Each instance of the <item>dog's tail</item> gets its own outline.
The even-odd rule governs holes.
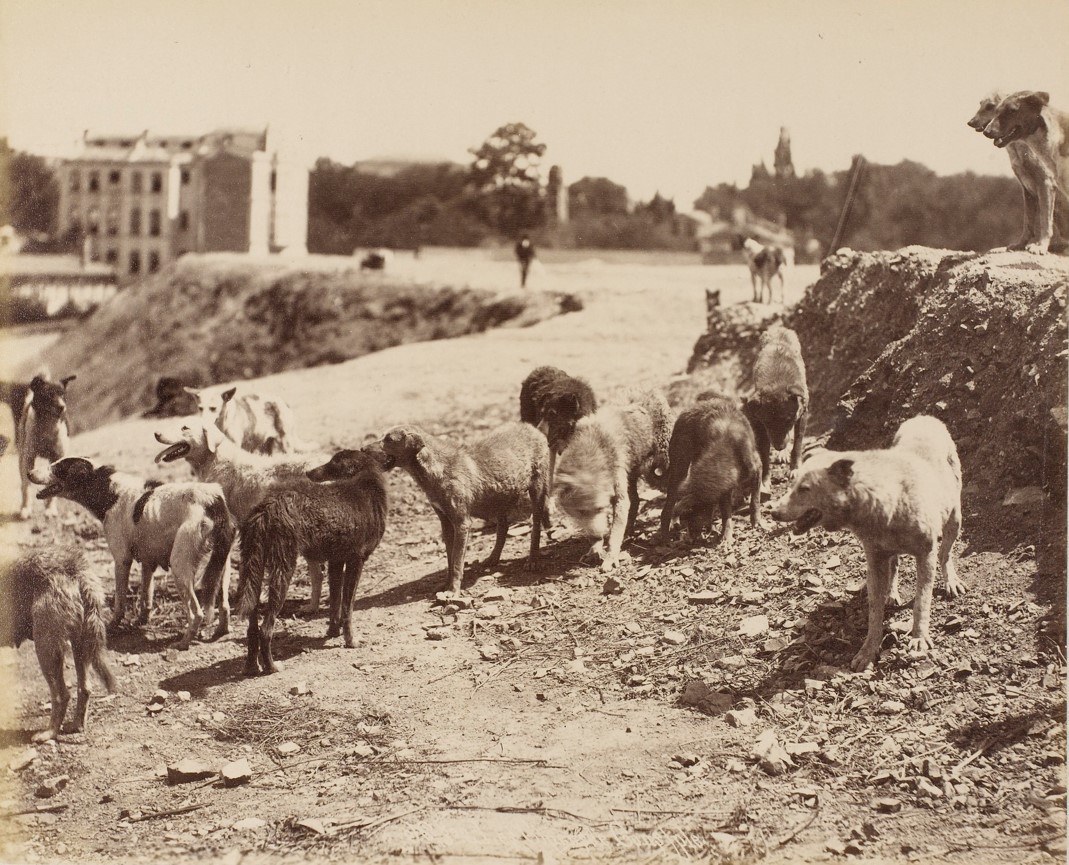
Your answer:
[[[212,522],[208,540],[211,547],[211,552],[204,571],[203,582],[203,595],[206,600],[215,599],[220,590],[224,572],[236,532],[232,518],[223,498],[220,494],[213,499],[205,509],[206,514]]]
[[[114,693],[117,688],[116,680],[106,660],[106,615],[103,595],[98,586],[92,584],[83,578],[79,580],[79,591],[84,611],[83,625],[79,639],[82,657],[88,660],[93,669],[105,685],[109,693]]]
[[[241,559],[239,577],[237,614],[246,617],[252,615],[258,605],[265,576],[271,589],[296,567],[299,543],[285,495],[266,501],[253,510],[241,527],[240,538]]]

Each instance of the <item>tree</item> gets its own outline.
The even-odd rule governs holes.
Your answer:
[[[628,199],[626,187],[615,183],[605,177],[591,177],[587,176],[568,186],[569,208],[573,218],[588,215],[600,216],[616,214],[626,214],[628,210]]]
[[[11,224],[20,234],[31,235],[53,232],[56,222],[59,194],[58,185],[54,175],[44,159],[30,154],[12,150],[9,146],[6,138],[0,138],[0,224]]]
[[[474,205],[480,217],[490,226],[505,235],[512,236],[543,224],[545,216],[540,169],[541,159],[546,150],[546,145],[536,141],[537,133],[522,123],[510,123],[500,127],[480,146],[469,151],[474,156],[469,171],[469,181],[475,194]]]

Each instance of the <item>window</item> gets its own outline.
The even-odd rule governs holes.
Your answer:
[[[148,257],[148,269],[149,273],[154,273],[158,271],[160,266],[160,254],[156,251],[150,251]]]
[[[108,208],[106,215],[106,230],[108,236],[114,236],[118,235],[119,231],[120,215],[117,207],[112,206]]]
[[[106,252],[105,259],[106,263],[114,265],[118,262],[118,251],[113,248],[109,248]]]
[[[111,170],[109,173],[109,184],[113,186],[119,186],[121,177],[120,171],[116,170]]]
[[[80,191],[81,181],[79,169],[72,169],[69,175],[69,190],[72,192],[76,192]]]
[[[100,184],[99,175],[99,171],[90,171],[88,178],[88,190],[91,192],[98,192]]]
[[[141,257],[139,251],[132,251],[129,256],[129,265],[128,272],[131,274],[136,274],[140,273],[141,267]]]
[[[87,213],[87,230],[89,235],[96,235],[99,233],[100,221],[99,209],[96,207],[91,207]]]
[[[179,215],[178,225],[180,230],[184,231],[188,230],[189,226],[189,216],[188,211],[182,210]]]
[[[139,171],[134,171],[131,175],[131,191],[135,193],[142,193],[142,173]]]
[[[130,214],[130,234],[134,236],[139,236],[141,232],[141,209],[136,207],[131,209]]]
[[[163,183],[162,172],[153,172],[151,176],[151,192],[158,193],[162,191]]]
[[[190,181],[190,173],[188,169],[182,169],[180,174],[181,180],[181,185],[188,185]]]
[[[157,237],[161,235],[161,215],[159,210],[154,209],[149,212],[149,232],[150,236]]]

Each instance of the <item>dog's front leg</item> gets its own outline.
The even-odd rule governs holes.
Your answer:
[[[469,529],[469,521],[467,515],[457,514],[454,520],[452,544],[453,552],[451,567],[451,590],[454,595],[459,595],[461,591]]]
[[[788,480],[792,483],[796,480],[800,463],[808,419],[807,408],[803,405],[794,426],[792,447],[790,457]]]
[[[439,510],[436,506],[434,509],[440,521],[442,532],[442,539],[446,548],[447,558],[447,566],[446,589],[451,588],[454,569],[454,528],[453,521],[446,515],[445,511]]]
[[[112,620],[109,625],[109,630],[114,630],[120,627],[125,616],[126,598],[129,586],[129,574],[133,560],[116,557],[114,566],[115,580],[115,590]]]
[[[312,615],[317,613],[320,607],[323,578],[323,565],[321,561],[307,560],[311,589],[311,595],[307,604],[301,608],[301,614]],[[333,581],[329,589],[333,598]],[[330,607],[333,611],[333,602]]]
[[[1053,227],[1055,196],[1055,187],[1053,180],[1045,178],[1037,187],[1036,229],[1034,238],[1025,248],[1028,252],[1036,254],[1044,254],[1048,252],[1053,233]]]
[[[540,547],[542,524],[548,522],[548,508],[549,486],[547,482],[539,480],[531,488],[529,492],[532,506],[532,528],[529,555],[526,565],[526,569],[535,569]]]
[[[137,622],[138,625],[147,625],[151,619],[154,602],[154,577],[155,567],[142,562],[141,569],[140,600],[141,606]]]
[[[611,523],[607,541],[607,547],[601,566],[602,572],[609,572],[620,562],[621,550],[627,527],[627,514],[624,507],[631,508],[630,495],[626,505],[622,491],[629,488],[626,475],[621,474],[616,480],[616,490],[611,503],[612,510]]]
[[[923,654],[934,647],[929,634],[930,614],[935,574],[937,563],[936,553],[934,547],[924,555],[916,556],[917,570],[916,593],[914,601],[914,609],[913,624],[909,646],[909,652]]]
[[[1023,203],[1023,223],[1021,235],[1017,241],[1009,245],[1006,249],[1015,251],[1026,249],[1030,243],[1038,239],[1039,217],[1040,206],[1038,198],[1034,192],[1021,184]]]
[[[20,452],[19,458],[22,501],[19,516],[21,520],[29,520],[32,514],[32,504],[33,498],[30,492],[30,487],[29,472],[34,468],[32,460],[27,461]],[[25,440],[21,446],[24,449],[28,449],[32,446]]]
[[[341,633],[342,617],[343,578],[345,562],[341,561],[329,561],[327,565],[330,597],[329,608],[327,638],[337,637]]]
[[[866,544],[865,549],[867,563],[868,627],[867,634],[861,648],[851,662],[851,668],[856,671],[863,670],[873,663],[878,655],[883,634],[883,621],[890,576],[890,555],[874,546]]]

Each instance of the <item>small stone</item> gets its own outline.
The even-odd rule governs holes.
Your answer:
[[[277,745],[276,752],[281,756],[290,756],[300,751],[301,749],[300,745],[292,741],[287,741]]]
[[[609,576],[603,585],[602,590],[602,594],[607,595],[613,595],[622,594],[623,590],[622,585],[616,578]]]
[[[496,618],[500,616],[500,608],[495,604],[486,604],[479,607],[477,611],[477,616],[481,618]]]
[[[226,716],[222,711],[217,711],[212,714],[212,721],[216,723],[222,723],[226,721]]]
[[[141,661],[139,655],[130,654],[123,657],[121,663],[125,666],[140,666]]]
[[[374,756],[375,750],[371,745],[365,743],[356,745],[352,749],[353,755],[363,758],[368,758]]]
[[[211,766],[204,762],[188,758],[167,767],[167,782],[172,785],[202,780],[213,776],[217,773]]]
[[[882,813],[898,813],[902,807],[902,803],[898,799],[890,798],[878,798],[873,803],[873,808]]]
[[[748,663],[745,657],[740,655],[730,655],[722,657],[717,661],[718,665],[726,669],[741,669],[747,666]]]
[[[251,767],[246,757],[238,760],[230,762],[223,766],[220,774],[225,787],[234,787],[246,783],[251,779],[252,773]]]
[[[888,700],[880,704],[878,711],[880,714],[889,715],[899,714],[905,711],[906,707],[903,702],[896,700]]]
[[[184,691],[178,691],[174,694],[178,700],[182,702],[190,702],[191,698],[191,693],[188,691],[182,690]]]
[[[663,633],[661,637],[662,641],[670,645],[676,646],[685,644],[688,640],[687,636],[681,632],[672,630],[668,630]]]
[[[487,644],[477,647],[483,660],[492,661],[498,660],[500,656],[500,648],[494,644]]]
[[[725,766],[726,770],[733,773],[740,773],[744,772],[746,768],[746,764],[736,758],[730,758],[726,761]]]
[[[291,687],[289,691],[290,695],[297,696],[303,696],[311,693],[311,690],[306,681],[302,681]]]
[[[51,798],[60,792],[65,789],[70,779],[68,775],[64,774],[50,777],[41,782],[34,793],[37,798]]]
[[[762,614],[744,618],[740,623],[738,633],[743,636],[756,636],[765,633],[769,630],[769,621],[767,615]]]
[[[688,595],[688,603],[699,605],[712,604],[722,597],[722,592],[711,590],[706,590]]]
[[[150,700],[150,704],[154,703],[165,704],[170,694],[165,690],[157,689]]]
[[[30,747],[15,757],[10,760],[8,766],[11,771],[15,773],[22,771],[34,762],[38,758],[39,754],[35,748]]]
[[[823,566],[827,569],[834,569],[840,567],[842,563],[840,556],[836,555],[831,555],[825,562]]]
[[[247,831],[259,829],[265,827],[267,824],[265,820],[255,817],[249,817],[241,820],[237,821],[231,825],[231,829],[238,831]]]
[[[565,671],[571,673],[581,673],[586,672],[587,669],[583,660],[579,658],[566,662],[564,667]]]
[[[1030,507],[1044,504],[1047,498],[1046,494],[1042,488],[1038,486],[1029,486],[1012,489],[1008,492],[1002,502],[1002,506]]]
[[[425,639],[432,641],[444,641],[449,635],[445,629],[435,628],[437,629],[429,630],[426,632]]]
[[[752,750],[753,754],[758,760],[760,766],[767,774],[775,776],[783,774],[793,763],[790,756],[779,741],[774,730],[766,730],[757,739]]]
[[[700,760],[700,755],[689,752],[674,756],[673,760],[683,767],[688,767],[696,765]]]
[[[495,589],[491,589],[483,595],[482,600],[487,602],[500,601],[506,601],[510,599],[512,594],[511,590],[504,588],[497,588]]]
[[[835,855],[842,856],[846,854],[846,847],[845,843],[838,839],[830,839],[825,842],[824,850]]]
[[[926,778],[922,776],[917,778],[915,782],[918,792],[922,795],[932,799],[938,799],[944,796],[943,790],[933,784]]]
[[[728,711],[724,714],[725,720],[732,726],[738,728],[746,727],[755,723],[757,719],[754,707],[745,707],[747,708],[735,709]]]
[[[700,680],[692,680],[687,682],[680,697],[680,701],[683,705],[691,706],[706,715],[715,716],[723,713],[731,708],[733,704],[733,698],[729,694],[713,691],[707,684]]]
[[[820,747],[819,743],[810,741],[810,742],[787,743],[785,746],[787,753],[793,756],[810,753],[815,753],[820,751]]]

